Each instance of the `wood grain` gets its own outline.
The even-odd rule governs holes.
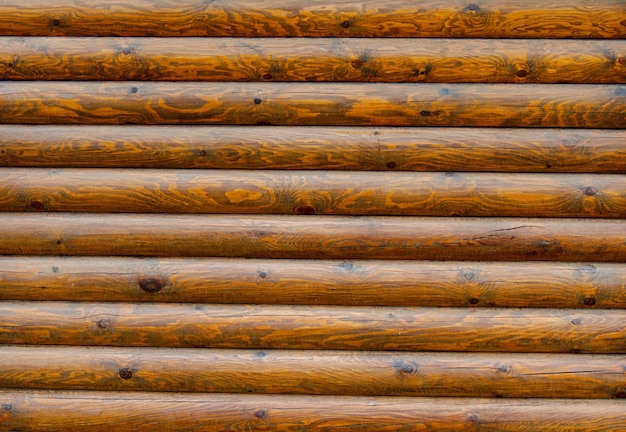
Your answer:
[[[369,215],[571,217],[626,218],[626,178],[621,175],[446,173],[283,171],[233,171],[229,170],[195,171],[183,170],[53,169],[0,168],[0,211],[17,211],[163,213]]]
[[[588,353],[626,354],[626,310],[534,309],[530,308],[508,309],[304,306],[290,305],[241,305],[47,302],[7,302],[0,303],[0,344],[27,344],[203,348],[286,349],[421,351]]]
[[[345,128],[321,127],[185,126],[72,126],[0,125],[0,166],[31,167],[87,167],[248,169],[284,169],[450,171],[551,172],[626,173],[626,130],[553,129],[538,129],[532,130],[480,128],[382,128],[360,127]]]
[[[294,1],[280,3],[252,0],[162,0],[157,3],[147,0],[126,1],[122,0],[102,0],[95,4],[72,0],[31,0],[26,3],[13,0],[4,0],[0,8],[0,27],[3,35],[76,36],[233,36],[260,37],[271,36],[358,37],[375,36],[398,37],[460,37],[505,38],[516,37],[539,38],[626,38],[626,11],[621,0],[605,0],[591,3],[583,0],[553,1],[527,0],[484,0],[476,3],[460,0],[401,1],[391,0],[381,3],[375,0],[347,1],[332,4],[322,0]]]
[[[207,81],[327,81],[479,83],[626,83],[626,41],[610,40],[518,40],[472,39],[460,41],[452,39],[423,39],[418,44],[412,39],[264,39],[242,38],[60,38],[40,37],[26,38],[0,37],[0,80],[113,80]]]
[[[176,82],[78,82],[0,81],[0,122],[14,124],[191,124],[258,125],[411,126],[564,127],[595,128],[626,128],[626,85],[527,84],[523,86],[512,84],[396,84],[354,83],[198,83]]]
[[[0,300],[41,300],[64,301],[233,303],[267,304],[321,304],[366,306],[499,307],[576,308],[626,309],[626,267],[622,264],[592,263],[518,262],[435,262],[431,261],[337,260],[214,259],[151,259],[96,257],[19,257],[1,256],[0,261]]]
[[[65,390],[201,392],[218,393],[306,394],[443,397],[516,397],[582,398],[586,399],[622,397],[626,384],[626,355],[420,353],[267,350],[213,350],[145,348],[18,346],[1,346],[0,351],[0,387],[7,388]]]
[[[137,256],[192,257],[301,258],[354,259],[386,259],[531,261],[555,261],[626,262],[626,221],[601,219],[483,218],[372,217],[251,215],[247,216],[219,215],[160,215],[110,214],[103,215],[78,213],[58,214],[0,213],[0,253],[4,255]]]

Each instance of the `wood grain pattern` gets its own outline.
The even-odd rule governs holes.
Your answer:
[[[531,430],[539,432],[551,432],[555,430],[573,430],[583,432],[611,432],[626,428],[625,401],[549,399],[491,399],[317,396],[276,395],[183,394],[175,393],[47,391],[0,390],[0,401],[4,410],[0,418],[0,424],[8,430],[45,430],[49,432],[86,431],[109,431],[113,423],[119,431],[153,431],[156,424],[163,431],[268,431],[342,430],[349,431],[375,430],[380,431],[433,430],[450,432],[465,431],[510,431]]]
[[[254,215],[237,217],[230,215],[184,215],[88,214],[77,213],[59,214],[0,213],[0,254],[7,255],[127,256],[285,258],[371,259],[553,261],[626,262],[626,221],[599,219],[491,218],[464,218],[305,216]]]
[[[281,171],[235,171],[229,170],[195,171],[183,170],[61,169],[0,168],[0,211],[28,211],[125,213],[300,214],[363,215],[566,217],[626,218],[626,177],[619,175],[448,173]]]
[[[14,82],[0,82],[0,122],[18,124],[198,124],[377,126],[452,126],[626,128],[626,85],[527,84],[523,86],[512,84],[431,84],[319,83],[217,83],[157,82],[46,82],[36,81]]]
[[[0,346],[0,387],[28,389],[121,391],[159,391],[227,393],[299,394],[446,397],[493,397],[608,398],[623,397],[626,386],[626,355],[424,353],[271,350],[267,351],[241,350],[209,350],[153,348],[68,347],[31,346]]]
[[[0,303],[0,344],[26,344],[206,348],[287,349],[426,351],[588,353],[626,354],[626,310],[534,309],[530,308],[504,309],[311,306],[283,305],[241,305],[47,302],[7,302]]]
[[[412,39],[313,39],[191,38],[28,38],[0,37],[0,80],[114,80],[206,81],[327,81],[479,83],[626,83],[626,41],[528,40],[470,39],[462,41],[450,39],[425,39],[417,43]]]
[[[4,0],[0,8],[0,27],[3,35],[84,36],[233,36],[259,37],[272,36],[356,37],[377,36],[400,37],[465,37],[498,38],[522,37],[537,38],[626,38],[626,11],[621,0],[605,0],[591,3],[583,0],[553,1],[527,0],[484,0],[476,3],[460,0],[403,1],[391,0],[381,3],[375,0],[349,1],[331,4],[322,0],[294,1],[280,3],[252,0],[161,0],[157,3],[147,0],[126,1],[122,0],[102,0],[95,4],[72,0],[31,0],[26,3],[13,0]]]
[[[89,167],[251,169],[284,169],[449,171],[550,172],[626,173],[626,130],[553,129],[520,130],[501,128],[381,128],[361,127],[343,128],[321,127],[187,126],[72,126],[0,125],[0,166],[31,167]]]
[[[151,259],[96,257],[19,257],[1,256],[0,261],[0,300],[25,300],[135,302],[245,303],[256,304],[323,304],[368,306],[501,307],[582,308],[626,309],[626,265],[605,263],[475,262],[389,261],[233,259]]]

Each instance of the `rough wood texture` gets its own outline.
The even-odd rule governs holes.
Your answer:
[[[69,126],[0,125],[0,166],[41,167],[91,167],[173,168],[369,170],[555,172],[626,173],[626,130],[547,129],[526,130],[522,134],[518,129],[495,128],[375,128],[361,127],[343,128],[321,127],[186,126]]]
[[[586,263],[494,262],[363,261],[217,259],[153,259],[89,257],[5,257],[0,257],[0,300],[168,302],[278,304],[319,304],[379,306],[494,307],[584,308],[626,308],[626,267],[622,264]]]
[[[431,84],[317,83],[217,83],[157,82],[6,82],[0,82],[0,123],[20,124],[226,124],[257,125],[440,126],[626,128],[626,85],[529,84],[524,86],[512,84]]]
[[[480,83],[626,83],[626,41],[555,41],[472,39],[461,41],[449,39],[427,39],[417,42],[411,39],[356,39],[348,40],[326,39],[274,39],[186,38],[20,38],[0,37],[0,80],[114,80],[208,81],[328,81]]]
[[[239,350],[207,350],[185,349],[23,346],[2,346],[0,350],[0,387],[10,388],[64,390],[209,392],[213,393],[314,394],[392,396],[505,397],[594,398],[626,398],[626,356],[618,355],[424,353],[271,350],[267,351]]]
[[[302,214],[355,215],[471,216],[570,217],[626,218],[626,177],[619,175],[448,173],[281,171],[234,171],[230,170],[192,171],[187,170],[55,169],[0,168],[0,211],[28,211],[126,213]]]
[[[83,36],[238,36],[254,37],[275,36],[355,37],[376,36],[405,37],[466,37],[499,38],[521,37],[538,38],[626,38],[626,10],[621,0],[605,0],[591,3],[584,0],[552,1],[530,0],[485,0],[475,3],[459,0],[402,1],[390,0],[383,3],[373,0],[337,2],[333,4],[323,0],[299,0],[277,3],[269,1],[245,0],[162,0],[157,3],[147,0],[126,1],[122,0],[101,0],[96,4],[73,0],[30,0],[26,3],[13,0],[4,0],[0,6],[0,26],[2,35]]]
[[[626,310],[534,309],[528,308],[508,309],[362,307],[271,305],[232,305],[124,303],[29,302],[7,302],[0,303],[0,344],[100,345],[115,346],[274,349],[374,350],[425,351],[588,353],[626,353]]]
[[[530,430],[540,432],[568,431],[587,432],[613,432],[626,428],[625,401],[544,399],[500,399],[369,397],[200,394],[118,392],[59,392],[0,390],[0,402],[2,406],[0,425],[8,430],[44,430],[48,432],[87,431],[110,432],[112,424],[119,431],[154,431],[157,424],[160,431],[304,431],[308,430],[377,431],[396,431],[417,430],[455,432],[462,431],[511,431]]]
[[[0,253],[6,255],[101,255],[221,257],[278,258],[375,259],[537,261],[596,261],[621,263],[626,262],[626,220],[518,218],[465,218],[304,216],[252,215],[248,216],[210,215],[59,214],[0,213]]]

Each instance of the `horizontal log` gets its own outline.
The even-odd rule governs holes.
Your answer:
[[[63,301],[232,303],[267,304],[316,304],[378,306],[416,306],[455,307],[464,306],[626,309],[626,268],[623,264],[585,263],[501,262],[355,261],[234,259],[151,259],[96,257],[22,257],[0,256],[0,300],[42,300]]]
[[[447,173],[284,171],[234,171],[230,170],[196,171],[185,170],[57,169],[0,168],[0,211],[25,211],[126,213],[301,214],[350,215],[473,216],[570,217],[626,218],[626,179],[623,175],[589,174]]]
[[[402,353],[384,352],[249,350],[217,350],[140,348],[20,346],[0,346],[0,388],[64,390],[207,392],[214,393],[314,394],[389,396],[581,398],[586,399],[626,397],[626,355],[537,354]]]
[[[25,302],[0,302],[0,344],[23,344],[206,348],[361,350],[410,351],[428,351],[586,353],[626,354],[626,310],[437,308],[309,306],[283,305],[233,305],[126,303]]]
[[[70,126],[0,125],[0,166],[31,167],[84,167],[266,169],[378,170],[441,171],[558,172],[626,173],[626,130],[555,129],[537,129],[531,130],[479,128],[348,128],[307,127],[203,126]]]
[[[176,82],[76,82],[0,81],[0,122],[18,124],[198,124],[250,125],[441,126],[626,128],[626,85],[559,84],[530,84],[522,86],[513,84],[425,84],[321,83],[198,83]]]
[[[310,216],[163,215],[108,214],[0,213],[0,255],[22,255],[125,256],[287,258],[451,260],[501,260],[626,262],[626,220],[597,220],[528,218],[458,218]]]
[[[626,41],[552,40],[425,39],[417,43],[410,39],[324,39],[166,38],[24,38],[0,37],[0,80],[95,80],[224,81],[334,81],[463,83],[467,82],[564,83],[626,83]]]
[[[23,2],[4,0],[0,9],[0,27],[2,35],[81,36],[312,36],[362,37],[373,36],[408,37],[465,37],[498,38],[522,37],[537,38],[625,38],[626,32],[623,23],[626,18],[626,12],[620,0],[608,0],[590,3],[583,0],[553,1],[528,0],[522,1],[492,0],[475,3],[459,0],[402,1],[390,0],[383,3],[374,0],[348,1],[333,5],[321,0],[293,1],[278,4],[270,1],[222,0],[208,2],[200,0],[164,0],[157,4],[148,0],[125,2],[121,0],[102,0],[95,5],[73,0],[58,1],[46,0]]]

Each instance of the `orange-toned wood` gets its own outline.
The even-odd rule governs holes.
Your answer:
[[[376,306],[469,306],[563,308],[626,308],[626,268],[623,264],[589,263],[389,261],[226,259],[151,259],[96,257],[4,257],[0,258],[0,300],[19,300],[226,303],[275,304],[322,304]]]
[[[0,104],[4,107],[0,115],[0,122],[25,124],[199,124],[284,125],[427,126],[545,127],[624,128],[626,115],[626,85],[529,84],[524,86],[512,84],[445,84],[299,83],[217,83],[157,82],[25,82],[0,82]]]
[[[514,261],[518,260],[626,262],[626,220],[593,219],[497,218],[364,217],[251,215],[247,216],[219,215],[182,215],[86,214],[82,213],[60,214],[0,213],[0,253],[6,255],[101,255],[221,257],[366,259],[479,260]]]
[[[513,37],[546,38],[625,38],[626,32],[623,22],[626,18],[626,11],[621,0],[606,0],[591,3],[584,0],[553,1],[529,0],[484,0],[477,2],[458,0],[401,1],[389,0],[382,3],[376,0],[350,1],[331,3],[322,0],[294,1],[278,3],[254,0],[164,0],[157,3],[147,0],[126,1],[122,0],[102,0],[95,4],[71,0],[31,0],[24,2],[4,0],[0,8],[0,34],[21,36],[28,35],[57,36],[63,35],[92,36],[132,35],[137,36],[322,36],[459,37],[502,38]]]
[[[285,171],[236,171],[228,170],[194,171],[185,170],[55,169],[0,168],[0,211],[24,211],[164,213],[273,214],[404,215],[427,216],[504,216],[626,218],[626,178],[620,175],[449,173]]]
[[[0,344],[31,344],[157,347],[365,350],[501,352],[592,353],[626,353],[626,310],[535,309],[461,308],[345,307],[333,306],[168,304],[136,303],[19,302],[0,302]]]
[[[580,83],[626,83],[626,41],[557,40],[425,39],[417,43],[412,39],[273,39],[229,38],[25,38],[3,37],[0,41],[0,80],[122,80],[199,81],[356,81],[379,82],[451,82]]]
[[[540,432],[552,432],[556,430],[574,430],[582,432],[613,432],[626,428],[625,402],[620,400],[513,399],[422,398],[404,397],[357,397],[323,396],[198,394],[123,392],[35,391],[0,390],[1,413],[0,426],[8,430],[44,430],[48,432],[87,431],[110,431],[113,424],[118,431],[155,431],[155,424],[160,431],[213,431],[218,430],[241,431],[295,431],[308,430],[379,431],[432,430],[451,432],[495,430],[510,431],[530,430]]]
[[[172,168],[283,169],[455,171],[564,172],[626,173],[626,130],[553,129],[525,130],[522,134],[518,129],[468,128],[423,128],[315,127],[193,126],[70,126],[0,125],[0,166]]]
[[[0,387],[29,389],[208,392],[212,393],[317,394],[393,396],[508,397],[592,398],[626,397],[626,356],[617,355],[421,353],[271,350],[267,351],[145,348],[18,346],[1,346],[0,351]]]

